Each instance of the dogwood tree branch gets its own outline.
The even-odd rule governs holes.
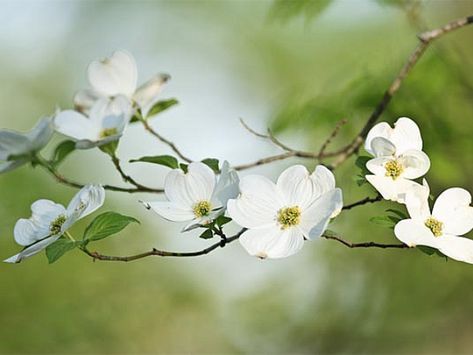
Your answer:
[[[336,241],[350,248],[377,248],[388,249],[392,248],[397,249],[403,249],[410,248],[407,244],[386,244],[374,242],[362,242],[356,243],[348,241],[337,235],[325,233],[321,236],[323,238]]]
[[[369,131],[374,125],[390,103],[393,97],[398,91],[405,79],[417,63],[432,42],[446,34],[470,24],[473,23],[473,16],[468,16],[451,22],[439,28],[421,33],[418,37],[420,42],[408,58],[406,62],[385,92],[383,96],[372,112],[365,124],[359,133],[351,143],[345,147],[345,152],[341,154],[337,158],[332,165],[334,169],[358,151],[367,135]]]
[[[377,196],[373,198],[371,197],[367,197],[363,199],[347,205],[343,206],[342,210],[349,210],[356,207],[377,202],[384,200],[383,199],[382,195],[378,194]]]

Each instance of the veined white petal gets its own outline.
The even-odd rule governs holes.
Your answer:
[[[110,118],[116,118],[120,117],[122,121],[124,116],[127,123],[131,117],[132,113],[132,105],[130,100],[126,97],[122,95],[119,95],[113,98],[102,98],[96,101],[92,107],[90,111],[89,118],[95,125],[101,128],[110,128],[105,126],[104,121]]]
[[[136,63],[132,55],[127,52],[119,50],[113,53],[109,58],[93,61],[88,68],[88,79],[90,84],[95,91],[105,96],[113,96],[121,94],[131,97],[136,89],[137,83],[137,70]]]
[[[438,238],[438,249],[445,255],[455,260],[473,264],[473,240],[467,238],[461,237],[454,235],[444,235]]]
[[[66,216],[66,209],[61,205],[49,200],[42,199],[33,203],[31,207],[32,213],[31,219],[37,227],[38,231],[41,235],[38,239],[42,239],[46,235],[50,234],[50,227],[52,222],[57,219],[61,215]]]
[[[377,156],[372,148],[372,140],[377,137],[382,137],[388,139],[392,131],[392,130],[391,126],[387,123],[385,122],[381,122],[372,127],[370,131],[369,131],[365,141],[365,150],[370,154],[373,156]]]
[[[276,220],[278,208],[273,205],[271,205],[270,200],[264,200],[254,199],[246,195],[242,195],[235,199],[230,199],[227,204],[227,211],[229,216],[238,224],[243,227],[248,228],[268,227],[269,226],[276,225]]]
[[[341,189],[337,188],[324,194],[310,205],[306,210],[302,210],[301,221],[299,226],[305,237],[312,240],[315,238],[320,237],[326,229],[331,217],[339,211],[343,202],[342,193]]]
[[[230,199],[236,198],[239,193],[239,178],[237,173],[235,170],[231,169],[229,163],[225,160],[222,165],[220,176],[214,190],[212,200],[217,200],[219,205],[225,209],[228,201]]]
[[[396,121],[395,126],[389,139],[393,142],[396,147],[396,153],[399,155],[409,150],[416,150],[421,151],[423,144],[420,131],[418,126],[412,119],[405,117],[401,117]]]
[[[37,225],[34,224],[32,220],[28,219],[19,219],[16,223],[14,229],[14,238],[16,242],[20,245],[25,246],[30,245],[37,241],[46,237],[50,234],[49,231],[40,231]]]
[[[421,221],[410,219],[405,219],[397,223],[394,230],[396,237],[402,242],[411,247],[419,245],[430,246],[428,247],[438,248],[439,244],[439,240],[445,236],[435,237],[431,231]]]
[[[382,137],[376,137],[372,139],[371,144],[371,149],[374,154],[375,157],[387,157],[392,156],[396,154],[396,147],[391,141],[386,138]]]
[[[287,168],[279,177],[276,184],[281,196],[284,198],[284,201],[287,206],[298,206],[301,208],[306,208],[314,199],[315,191],[314,183],[305,167],[301,165],[294,165],[294,166]]]
[[[251,229],[243,233],[243,234],[240,238],[240,242],[250,255],[262,258],[280,258],[287,257],[296,253],[303,247],[304,240],[302,234],[298,228],[290,228],[286,230],[283,230],[276,226],[264,228]]]
[[[472,200],[471,195],[467,190],[460,188],[450,188],[441,193],[434,205],[432,214],[435,218],[444,223],[443,232],[447,234],[458,235],[464,235],[473,229],[473,207],[470,206]]]
[[[153,202],[146,203],[152,210],[167,220],[177,222],[181,222],[194,220],[195,216],[191,208],[185,209],[179,205],[174,204],[176,203],[165,201],[157,201]]]
[[[167,75],[156,75],[137,89],[133,96],[133,100],[137,103],[141,110],[143,117],[147,117],[149,111],[153,106],[153,105],[159,101],[159,95],[161,91],[164,84],[171,78]]]
[[[59,235],[55,236],[53,236],[40,241],[23,250],[19,253],[5,260],[4,261],[4,262],[9,263],[18,263],[25,259],[30,257],[40,252],[53,243],[61,236]]]
[[[393,201],[404,204],[407,193],[418,184],[416,182],[400,177],[394,180],[390,177],[373,175],[366,175],[365,177],[368,182],[382,195],[384,199]]]
[[[431,215],[428,199],[430,194],[430,189],[425,179],[423,179],[423,185],[417,184],[412,186],[411,190],[406,193],[405,201],[406,207],[411,218],[417,220],[421,222],[425,222]]]
[[[9,130],[0,130],[0,161],[6,161],[11,156],[18,155],[22,155],[30,151],[30,142],[27,136],[21,133]]]
[[[399,160],[402,165],[404,169],[401,176],[408,179],[416,179],[426,174],[430,167],[430,160],[428,156],[424,152],[417,150],[406,150],[403,154],[399,156]]]
[[[334,189],[336,185],[335,179],[334,175],[329,169],[322,165],[317,165],[314,171],[311,175],[311,179],[313,180],[317,197],[321,195]]]
[[[386,172],[385,164],[393,159],[391,158],[393,157],[378,157],[368,161],[366,164],[366,168],[372,173],[378,176],[385,176]]]
[[[80,113],[72,110],[66,110],[58,113],[54,119],[55,130],[77,141],[86,140],[95,141],[99,133],[99,127],[92,123],[91,120],[86,117]]]
[[[87,216],[95,211],[103,205],[105,198],[105,191],[102,186],[98,185],[86,185],[75,195],[69,204],[67,208],[66,215],[67,218],[65,223],[63,224],[62,231],[66,231],[70,226],[78,220]]]

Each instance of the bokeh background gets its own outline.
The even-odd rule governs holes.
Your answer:
[[[90,61],[122,47],[136,56],[141,83],[158,71],[173,75],[161,97],[178,99],[180,104],[152,120],[154,128],[177,143],[183,152],[195,159],[213,157],[239,164],[279,152],[277,148],[243,130],[237,119],[243,118],[258,131],[270,126],[283,141],[296,148],[316,151],[340,119],[349,120],[331,147],[343,146],[358,130],[416,44],[416,33],[473,13],[473,1],[344,0],[274,1],[0,1],[0,126],[27,131],[40,116],[52,114],[56,107],[69,108],[74,91],[86,86],[85,69]],[[0,264],[0,353],[302,353],[411,353],[426,354],[471,353],[473,346],[473,266],[423,254],[417,250],[351,250],[331,240],[309,242],[298,255],[283,260],[262,261],[249,257],[237,243],[198,259],[151,258],[128,264],[94,262],[76,250],[49,266],[43,253],[18,265]],[[427,176],[434,194],[454,185],[473,190],[473,28],[464,28],[434,43],[404,84],[381,119],[393,122],[400,116],[409,116],[419,123],[433,167]],[[130,227],[117,237],[96,243],[96,249],[109,254],[130,254],[155,247],[176,250],[196,250],[210,243],[197,238],[197,233],[179,234],[180,226],[170,224],[144,209],[137,201],[163,198],[161,196],[108,193],[105,208],[137,217],[143,224]],[[0,177],[0,252],[2,260],[19,250],[11,234],[17,218],[30,216],[29,205],[38,198],[48,198],[66,204],[76,191],[59,184],[39,168],[25,167]],[[330,228],[352,241],[396,241],[391,230],[368,221],[395,204],[382,203],[343,213]],[[83,182],[122,183],[104,154],[97,150],[73,153],[61,168],[65,175]],[[168,148],[153,139],[139,125],[129,128],[118,149],[121,160],[168,153]],[[338,183],[343,189],[346,203],[375,193],[368,186],[358,187],[352,178],[357,174],[353,158],[336,172]],[[125,164],[125,169],[143,183],[160,187],[167,168],[142,164]],[[293,159],[245,172],[262,173],[274,178],[288,165],[301,162],[312,169],[316,162]],[[79,235],[92,217],[75,226],[72,233]],[[47,156],[55,144],[50,144],[43,153]]]

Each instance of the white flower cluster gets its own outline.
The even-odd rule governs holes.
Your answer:
[[[379,123],[371,129],[366,139],[365,150],[375,157],[367,162],[366,167],[374,175],[366,175],[366,180],[372,184],[385,199],[395,201],[405,205],[411,218],[399,221],[395,227],[395,234],[398,239],[409,246],[413,247],[418,245],[431,247],[437,249],[443,254],[453,259],[473,264],[473,240],[459,236],[469,233],[473,228],[473,211],[471,193],[461,188],[450,188],[441,193],[437,199],[431,212],[429,205],[430,190],[425,178],[422,185],[412,180],[425,176],[430,167],[430,161],[428,157],[422,150],[423,144],[419,128],[415,122],[408,118],[403,117],[398,119],[393,128],[386,122]]]

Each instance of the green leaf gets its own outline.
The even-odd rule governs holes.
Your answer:
[[[105,153],[113,157],[114,156],[116,155],[116,151],[118,147],[119,140],[116,140],[98,147],[100,148],[99,149]]]
[[[219,160],[217,159],[212,158],[208,158],[201,161],[201,162],[205,164],[211,168],[214,172],[219,172]]]
[[[160,156],[148,156],[142,157],[138,159],[134,159],[130,160],[130,163],[139,162],[143,162],[156,164],[161,165],[174,169],[179,167],[179,164],[176,158],[172,156],[168,155],[162,155]]]
[[[214,234],[213,236],[213,231],[211,229],[207,229],[198,237],[204,239],[209,239],[213,238]]]
[[[146,118],[147,119],[160,113],[178,104],[178,100],[173,98],[171,99],[159,101],[150,109]]]
[[[400,220],[404,219],[408,219],[409,217],[406,213],[399,210],[393,209],[387,209],[386,212],[390,212],[394,214],[400,218]]]
[[[360,187],[365,184],[367,183],[367,181],[364,175],[359,174],[355,176],[354,179],[358,187]]]
[[[368,170],[366,167],[366,163],[373,158],[369,157],[370,156],[358,156],[355,162],[355,165],[359,168],[364,172],[368,172]]]
[[[75,142],[70,140],[65,140],[57,145],[54,151],[53,156],[52,163],[54,166],[58,166],[65,158],[75,150]]]
[[[435,255],[436,256],[444,258],[448,261],[448,257],[446,256],[437,249],[431,247],[419,245],[415,247],[423,253],[429,256]]]
[[[64,237],[60,237],[60,238],[46,248],[46,255],[50,264],[55,262],[67,252],[73,249],[82,244],[82,241],[73,241],[69,239]]]
[[[215,224],[220,227],[232,221],[232,219],[223,215],[219,215],[215,220]]]
[[[376,224],[390,228],[394,228],[395,225],[399,220],[401,220],[396,217],[390,216],[379,216],[375,217],[371,217],[369,221]]]
[[[179,164],[179,166],[184,173],[187,173],[188,171],[188,164],[184,164],[183,163]]]
[[[106,212],[96,217],[90,224],[89,224],[84,233],[83,239],[89,241],[93,241],[100,240],[117,233],[124,229],[128,224],[133,223],[141,223],[133,217],[123,215],[113,212]]]

